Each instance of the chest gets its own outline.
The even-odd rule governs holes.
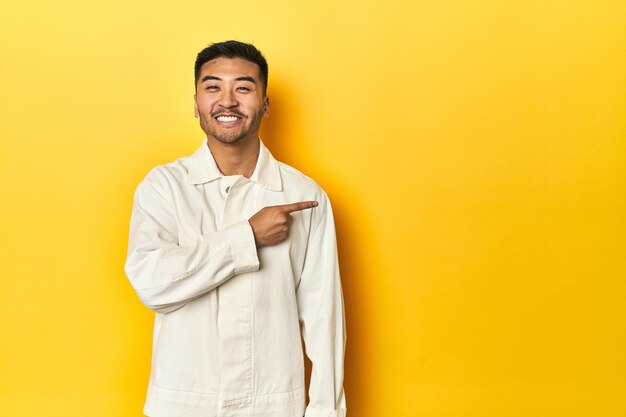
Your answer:
[[[285,190],[279,192],[270,190],[241,176],[231,176],[202,184],[190,185],[176,200],[176,219],[180,246],[192,246],[204,235],[224,229],[233,224],[248,219],[264,207],[285,204],[305,200],[307,196],[302,195],[296,190],[289,191]],[[311,212],[307,210],[291,213],[293,220],[290,226],[288,239],[274,246],[259,248],[258,255],[261,263],[272,264],[282,268],[288,268],[294,272],[300,271],[306,250],[311,220]]]

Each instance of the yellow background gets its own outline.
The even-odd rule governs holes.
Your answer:
[[[255,43],[269,59],[271,112],[261,134],[275,156],[316,179],[330,195],[336,215],[348,330],[345,384],[349,417],[626,416],[626,3],[619,1],[440,1],[333,2],[256,1],[222,2],[176,1],[37,2],[1,0],[0,25],[0,246],[2,279],[0,290],[0,416],[140,416],[148,378],[153,314],[140,303],[123,273],[133,189],[151,167],[194,152],[204,137],[193,114],[193,63],[196,53],[209,43],[233,38]]]

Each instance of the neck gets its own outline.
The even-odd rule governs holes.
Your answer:
[[[258,138],[245,138],[233,144],[226,144],[208,136],[207,139],[207,144],[212,154],[221,173],[226,176],[231,175],[242,175],[248,178],[253,174],[260,150],[260,142]]]

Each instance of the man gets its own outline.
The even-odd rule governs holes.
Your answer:
[[[136,189],[131,221],[126,273],[141,301],[156,313],[154,329],[152,367],[144,413],[152,417],[303,417],[345,417],[346,407],[343,386],[343,364],[346,339],[344,306],[338,266],[333,215],[327,195],[315,182],[292,167],[275,160],[258,136],[261,119],[269,115],[269,99],[266,94],[268,71],[266,60],[254,46],[234,41],[212,44],[196,56],[194,110],[206,137],[199,149],[192,155],[152,169]],[[305,406],[304,370],[301,337],[313,365],[309,391],[309,403]]]

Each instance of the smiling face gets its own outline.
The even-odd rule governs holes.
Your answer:
[[[263,86],[260,80],[258,65],[244,59],[219,57],[202,65],[194,102],[195,117],[200,119],[200,126],[209,139],[214,139],[225,144],[233,144],[242,140],[257,139],[262,117],[266,117],[269,113],[269,98],[263,94]]]

